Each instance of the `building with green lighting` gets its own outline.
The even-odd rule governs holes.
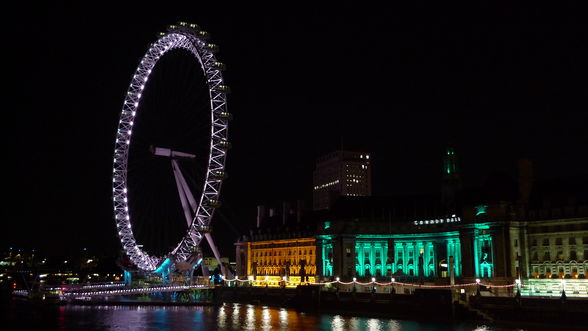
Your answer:
[[[470,208],[464,208],[460,216],[420,217],[411,219],[405,215],[377,217],[374,209],[382,211],[381,207],[365,198],[344,198],[340,203],[347,206],[353,205],[364,214],[347,217],[333,218],[321,223],[317,236],[317,262],[319,277],[366,280],[373,278],[390,277],[414,282],[427,281],[441,284],[449,282],[452,263],[455,277],[459,282],[470,282],[477,278],[489,280],[494,284],[512,284],[516,278],[563,278],[584,279],[588,274],[588,207],[568,208],[568,217],[541,219],[525,219],[516,213],[515,206],[507,203],[480,205]]]
[[[448,149],[443,159],[442,187],[439,195],[390,197],[338,195],[328,210],[315,211],[306,221],[307,230],[302,236],[288,230],[286,226],[274,227],[276,232],[263,227],[258,229],[255,236],[236,244],[242,261],[240,276],[249,277],[252,269],[246,265],[257,256],[243,255],[245,245],[268,248],[278,252],[278,262],[270,267],[280,271],[290,266],[280,264],[280,245],[296,246],[297,253],[312,252],[304,261],[312,266],[317,280],[350,282],[355,279],[359,282],[389,282],[392,278],[400,282],[438,285],[472,283],[479,279],[486,284],[512,286],[497,290],[513,295],[515,280],[521,280],[523,295],[558,296],[565,290],[568,296],[588,297],[588,183],[575,179],[568,183],[534,182],[530,161],[520,160],[517,181],[510,182],[499,176],[490,176],[486,184],[477,190],[463,189],[454,149]],[[299,248],[298,242],[310,243],[312,238],[315,249]],[[290,239],[287,243],[277,241],[285,238]]]
[[[376,201],[369,198],[342,198],[339,203],[346,206],[346,213],[350,216],[325,221],[317,237],[317,257],[321,259],[319,274],[324,277],[363,278],[381,277],[411,280],[423,280],[449,279],[452,265],[455,277],[485,278],[512,277],[506,265],[509,262],[503,249],[495,247],[495,243],[504,241],[504,226],[498,221],[490,222],[481,214],[471,219],[466,219],[462,216],[450,215],[433,216],[421,212],[419,217],[410,217],[419,211],[403,209],[405,201]],[[353,215],[349,210],[351,205],[357,205],[354,208],[364,215]],[[388,207],[383,209],[382,202]]]

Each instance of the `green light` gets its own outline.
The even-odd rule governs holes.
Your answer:
[[[166,258],[166,260],[153,272],[156,273],[162,273],[160,274],[168,273],[169,271],[165,269],[167,269],[171,266],[172,262],[170,258]]]
[[[322,249],[323,274],[323,276],[333,276],[333,266],[332,262],[333,248],[332,244],[323,242]]]
[[[330,228],[331,226],[331,222],[329,221],[325,221],[324,224],[324,228],[325,230]]]
[[[364,235],[356,235],[356,239],[395,239],[418,238],[429,238],[452,237],[459,237],[459,231],[448,231],[450,232],[428,233],[402,234],[392,234],[378,235],[374,234]]]
[[[475,271],[476,277],[488,277],[488,278],[493,276],[493,250],[492,248],[493,244],[492,240],[492,236],[484,231],[489,228],[487,224],[476,224],[476,228],[474,238],[474,261]]]
[[[475,225],[474,223],[474,228],[480,230],[486,230],[490,229],[490,227],[489,223],[476,223]]]
[[[454,256],[455,275],[459,277],[461,273],[461,249],[458,230],[450,232],[411,234],[365,235],[356,235],[356,272],[359,277],[376,276],[379,270],[379,275],[385,276],[388,270],[393,274],[399,271],[407,275],[417,276],[421,273],[427,277],[441,277],[437,268],[443,259],[449,262],[449,257]],[[439,244],[447,246],[446,255],[439,255],[436,248]],[[388,239],[394,239],[394,246],[388,257]],[[419,267],[419,259],[422,255],[422,268]],[[386,263],[389,259],[394,262]],[[449,274],[443,275],[448,278]]]
[[[474,207],[476,210],[476,216],[483,214],[486,214],[487,212],[488,205],[479,205]]]

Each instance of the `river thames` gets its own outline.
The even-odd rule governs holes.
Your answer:
[[[302,312],[291,309],[243,304],[226,304],[219,306],[133,306],[93,305],[35,305],[11,298],[3,309],[4,326],[8,326],[8,330],[434,330],[523,330],[519,328],[512,328],[472,322],[459,322],[421,321],[353,316],[346,315]]]

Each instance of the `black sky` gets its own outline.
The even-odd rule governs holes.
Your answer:
[[[222,214],[230,221],[218,220],[220,242],[229,251],[237,232],[246,230],[253,218],[255,205],[266,200],[305,198],[310,194],[314,158],[339,147],[369,151],[373,156],[374,192],[379,195],[437,192],[439,186],[443,149],[452,144],[459,155],[464,181],[468,186],[481,185],[490,172],[503,172],[514,177],[517,157],[532,158],[538,178],[587,175],[588,133],[586,112],[588,65],[588,28],[584,9],[571,2],[555,3],[549,7],[506,7],[488,4],[446,7],[420,2],[410,6],[380,7],[344,2],[334,6],[295,3],[251,7],[190,2],[151,6],[144,2],[109,5],[99,2],[55,2],[51,6],[9,9],[5,14],[3,80],[8,86],[3,95],[3,124],[5,190],[2,216],[1,246],[37,247],[53,251],[81,247],[117,251],[111,204],[111,157],[120,108],[132,74],[147,47],[166,26],[181,20],[197,23],[212,34],[212,40],[220,45],[219,59],[227,64],[226,80],[232,89],[228,108],[236,116],[229,133],[233,146],[226,165],[230,176],[224,185]]]

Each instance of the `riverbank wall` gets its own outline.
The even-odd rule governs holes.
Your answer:
[[[237,287],[215,287],[215,301],[221,303],[235,303],[264,305],[297,309],[304,311],[317,311],[330,313],[414,319],[449,320],[473,320],[520,325],[532,325],[536,324],[574,327],[588,325],[588,300],[581,298],[571,298],[511,297],[498,297],[478,295],[452,297],[450,290],[416,289],[412,294],[323,291],[320,286],[300,286],[294,289],[282,288]]]

